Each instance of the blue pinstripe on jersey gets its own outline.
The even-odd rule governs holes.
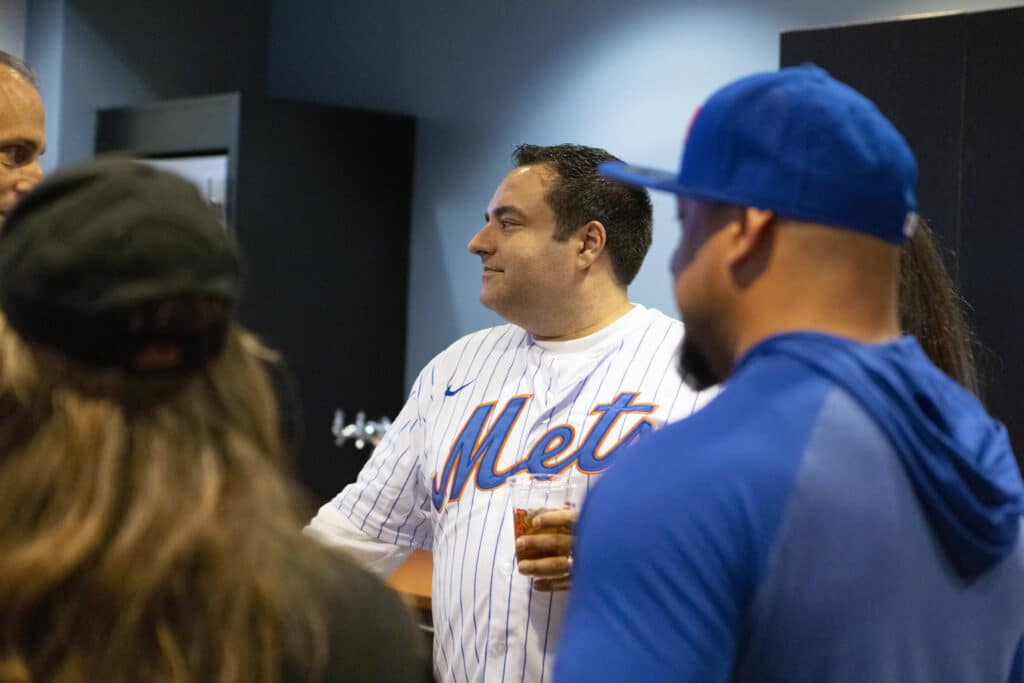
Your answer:
[[[451,534],[454,539],[450,547],[441,557],[441,576],[448,576],[449,580],[446,592],[443,597],[445,602],[454,602],[454,573],[451,568],[454,562],[454,555],[457,549],[459,537],[458,533],[460,518],[457,509],[451,529],[445,532]],[[506,334],[499,337],[498,343],[490,347],[481,364],[481,369],[487,366],[489,360],[496,352],[500,355],[507,353],[512,348],[517,336],[510,327]],[[476,383],[483,386],[470,387],[471,395],[485,396],[490,389],[498,366],[497,363],[491,363],[491,372],[486,383]],[[442,433],[446,434],[444,442],[450,442],[450,436],[452,424],[457,411],[450,411],[448,423]],[[452,616],[449,611],[446,625],[454,648],[454,643],[456,639]],[[469,680],[464,647],[464,638],[459,644],[462,656],[461,661],[467,681]],[[508,341],[504,349],[499,352],[500,342],[508,335]],[[484,339],[478,346],[474,354],[474,361],[479,351],[485,347]],[[464,612],[459,592],[460,602],[459,617],[463,617]],[[449,673],[454,677],[454,670],[450,668]],[[469,368],[472,370],[472,360]]]
[[[516,356],[525,349],[521,339],[517,345],[516,354],[510,362],[504,378],[499,386],[507,386]],[[460,573],[460,586],[464,580],[465,568],[465,561],[470,539],[467,534],[465,541],[462,558]],[[471,511],[476,497],[476,487],[474,487],[471,494],[470,504],[466,509]],[[464,591],[459,591],[460,614],[464,615],[464,606],[462,600]],[[522,377],[520,377],[516,384],[515,395],[521,393]],[[476,639],[474,639],[474,651],[479,663],[479,651],[477,647]],[[474,626],[474,631],[476,626],[476,615],[474,610],[473,614]],[[489,495],[487,501],[488,510],[489,510],[491,498]],[[483,527],[485,526],[487,517],[485,512]],[[492,372],[492,380],[494,373]]]
[[[572,387],[574,395],[567,414],[571,417],[572,411],[578,402],[590,380],[601,367],[605,365],[605,377],[610,369],[604,362],[611,354],[606,354],[596,366],[592,367],[588,373],[578,380],[576,386]],[[515,578],[514,574],[510,576],[508,590],[509,594],[506,615],[505,636],[506,634],[505,651],[503,659],[502,676],[502,681],[506,680],[508,657],[509,650],[508,643],[510,629],[512,585]],[[531,620],[527,618],[523,649],[523,666],[522,677],[525,678],[528,649],[529,628]],[[531,615],[533,595],[533,591],[530,591],[527,598],[527,615]],[[581,428],[580,435],[584,434],[586,430]],[[565,422],[572,423],[571,418]],[[552,601],[554,596],[549,596]]]
[[[454,561],[454,554],[457,548],[459,537],[458,533],[460,517],[457,509],[450,533],[454,539],[449,550],[443,556],[443,576],[447,575],[449,580],[446,594],[444,598],[446,602],[454,602],[454,571],[450,568]],[[465,649],[465,640],[460,637],[459,642],[462,666],[467,682],[469,679]],[[487,382],[481,387],[475,387],[483,393],[489,391],[491,382],[493,381],[496,365],[492,365],[491,372]],[[451,611],[447,619],[447,628],[452,640],[452,648],[456,640]],[[448,434],[455,415],[453,410],[449,415],[448,425],[445,429],[445,433]],[[486,366],[486,361],[497,351],[497,347],[492,347],[487,354],[482,367]],[[461,601],[461,591],[460,593],[460,607],[458,614],[460,618],[464,616],[464,611]],[[448,672],[454,677],[454,667]],[[511,337],[505,352],[511,345]],[[451,440],[446,436],[445,442]],[[482,346],[477,348],[477,354]]]
[[[485,633],[485,654],[483,674],[485,678],[488,662],[487,656],[489,651],[490,641],[493,589],[494,567],[496,562],[498,550],[501,546],[501,541],[506,525],[500,521],[507,519],[510,514],[507,495],[502,509],[498,527],[498,534],[495,540],[491,566],[492,568],[490,586],[487,597],[488,610],[487,615],[487,625]],[[477,566],[479,569],[479,559],[482,551],[484,534],[487,528],[486,523],[487,515],[481,528],[480,542],[478,546],[477,559]],[[531,385],[536,385],[536,377],[542,366],[543,354],[538,355],[537,367],[531,380]],[[522,452],[529,435],[529,430],[524,428],[517,452]],[[487,514],[489,514],[491,501],[489,499]],[[507,657],[507,648],[504,656]],[[528,419],[525,424],[529,424]]]
[[[380,539],[387,523],[390,519],[399,501],[402,500],[402,495],[406,488],[409,484],[415,472],[414,468],[409,468],[408,472],[397,495],[395,497],[385,519],[381,522],[376,538]]]
[[[477,554],[474,563],[473,603],[476,604],[481,552],[483,548],[485,534],[493,500],[493,496],[489,495],[484,513],[479,540],[476,545]],[[488,603],[487,624],[485,632],[484,653],[484,675],[486,675],[486,658],[488,653],[489,639],[486,635],[490,632],[491,598],[490,591],[487,596]],[[522,452],[528,430],[524,429],[517,452]],[[529,425],[529,414],[536,402],[532,402],[527,407],[527,412],[524,418],[524,423]],[[531,388],[535,383],[537,375],[540,371],[541,365],[538,361],[537,367],[531,379]],[[518,395],[523,393],[521,383],[525,373],[520,378],[514,393]],[[500,531],[494,546],[496,555],[504,525]],[[479,633],[475,609],[473,613],[474,627],[474,632]],[[503,506],[502,515],[508,515],[507,506]],[[524,339],[519,343],[524,344],[526,340],[524,334]],[[494,560],[492,560],[492,577],[493,573]],[[479,663],[479,653],[477,649],[477,659]],[[478,644],[474,638],[474,647]],[[510,364],[509,373],[512,367]],[[465,555],[462,561],[465,562]]]
[[[379,500],[383,487],[375,500],[374,504],[368,508],[367,514],[359,524],[360,528],[363,529],[365,525],[368,516],[373,510]],[[348,514],[352,517],[356,506],[362,499],[363,493],[369,489],[364,488],[360,493],[353,501]],[[402,428],[398,430],[398,434],[400,435],[411,427],[411,423],[403,423]],[[393,475],[396,468],[401,461],[401,455],[396,458],[390,474]],[[375,470],[375,474],[379,474],[379,470]]]
[[[445,667],[451,672],[453,673],[454,661],[450,660],[445,653],[443,639],[438,639],[435,632],[435,647],[439,648],[445,660]],[[453,369],[453,372],[458,370],[462,363],[462,359],[466,350],[468,347],[468,343],[464,344],[460,352],[459,357]],[[486,337],[480,344],[478,344],[470,361],[469,365],[472,366],[480,349],[483,348]],[[454,414],[454,410],[448,414],[450,419]],[[454,641],[454,633],[451,633],[452,637]],[[437,423],[432,426],[436,429]],[[444,559],[443,553],[440,559]],[[451,631],[449,623],[449,630]],[[438,568],[440,570],[440,564]],[[442,561],[441,565],[443,565]],[[467,677],[468,679],[468,672]]]

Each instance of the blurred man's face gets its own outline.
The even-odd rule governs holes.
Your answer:
[[[0,67],[0,227],[21,195],[29,191],[42,177],[39,159],[46,146],[44,125],[45,121],[42,101],[34,86],[9,67]]]
[[[722,331],[724,320],[723,299],[718,296],[716,274],[718,251],[714,238],[717,231],[724,223],[726,210],[712,203],[680,197],[678,201],[678,213],[681,231],[680,242],[672,258],[671,271],[675,280],[675,297],[685,328],[684,340],[680,350],[679,369],[681,376],[688,385],[697,390],[705,389],[725,379],[721,359],[729,358],[731,351],[724,342]]]

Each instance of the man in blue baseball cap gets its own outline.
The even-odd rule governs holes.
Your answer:
[[[644,439],[595,486],[581,515],[575,560],[576,578],[556,660],[556,681],[815,682],[985,683],[1023,680],[1024,545],[1021,541],[1024,488],[1005,431],[970,394],[932,365],[913,338],[899,336],[897,287],[900,249],[915,209],[916,162],[903,137],[870,101],[813,65],[744,77],[714,93],[694,118],[678,175],[614,164],[601,169],[610,178],[676,193],[683,235],[672,264],[677,300],[687,331],[679,369],[695,387],[728,380],[725,391],[702,411]]]

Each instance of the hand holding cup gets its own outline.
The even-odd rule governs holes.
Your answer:
[[[510,479],[518,572],[533,579],[533,589],[546,592],[567,590],[571,582],[573,535],[575,524],[578,518],[577,495],[579,484],[553,476],[523,474]]]

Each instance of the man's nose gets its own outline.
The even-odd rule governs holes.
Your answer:
[[[490,244],[486,237],[486,233],[489,227],[485,225],[472,237],[468,244],[468,248],[470,252],[476,255],[481,255],[493,252],[493,248]]]
[[[28,192],[37,184],[41,181],[43,174],[39,160],[23,168],[21,178],[14,184],[14,189],[16,193],[23,194]]]

